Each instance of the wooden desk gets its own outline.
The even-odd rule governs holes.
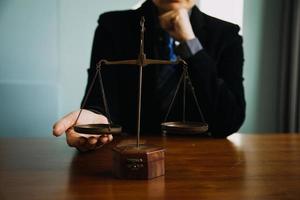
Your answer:
[[[300,199],[300,135],[281,134],[265,135],[247,135],[235,134],[227,139],[213,139],[194,137],[145,137],[147,142],[164,146],[166,150],[166,176],[147,181],[142,180],[122,180],[114,179],[111,172],[112,160],[111,149],[115,142],[95,152],[79,154],[76,150],[67,147],[64,140],[55,138],[41,139],[24,139],[4,138],[0,139],[0,200],[13,199],[74,199],[137,199],[141,200],[148,199],[247,199]]]

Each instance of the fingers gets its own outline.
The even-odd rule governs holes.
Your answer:
[[[96,137],[92,136],[88,138],[88,140],[89,144],[94,145],[97,143],[98,139]]]
[[[170,34],[171,37],[178,41],[186,41],[195,38],[195,35],[192,28],[189,17],[187,9],[183,8],[179,9],[170,11],[159,16],[160,22],[161,27]]]
[[[69,129],[75,122],[78,115],[78,112],[72,112],[70,113],[58,121],[53,125],[53,135],[55,136],[59,136],[61,135]]]
[[[84,146],[87,142],[87,138],[79,136],[81,135],[77,133],[72,129],[68,129],[66,132],[66,136],[67,144],[71,147],[75,147]]]
[[[66,137],[67,143],[70,147],[74,147],[83,152],[100,148],[101,147],[105,144],[112,141],[113,139],[112,135],[104,134],[100,136],[101,135],[81,134],[79,133],[74,131],[73,126],[78,117],[80,111],[78,110],[79,111],[72,112],[61,119],[54,124],[53,129],[53,135],[55,136],[59,136],[66,132]],[[81,113],[82,117],[78,119],[77,124],[89,124],[100,123],[107,124],[108,122],[107,118],[103,115],[97,114],[88,110],[82,109]]]
[[[101,135],[98,140],[97,145],[106,144],[112,141],[113,139],[113,137],[110,133],[109,135],[103,134],[105,135]]]
[[[163,19],[161,18],[163,18],[167,19],[173,17],[171,16],[177,15],[175,14],[179,11],[175,10],[171,10],[171,11],[166,12],[160,15],[159,18]]]
[[[110,133],[108,136],[108,140],[110,143],[113,139],[113,137]]]
[[[80,134],[76,132],[71,128],[66,131],[66,135],[67,143],[70,147],[76,147],[79,151],[84,152],[97,149],[101,147],[105,144],[111,142],[113,139],[112,135],[105,135],[107,134],[101,135],[102,136],[96,135]]]
[[[55,136],[59,136],[63,134],[65,132],[71,127],[73,126],[78,116],[80,111],[79,110],[70,113],[55,123],[53,127],[53,135]],[[81,116],[78,120],[77,124],[91,124],[100,123],[107,124],[108,122],[107,118],[104,116],[93,112],[88,110],[82,109]]]
[[[174,29],[174,22],[178,17],[177,11],[173,11],[175,10],[169,12],[162,14],[164,15],[159,16],[160,22],[161,27],[166,30],[170,30]]]

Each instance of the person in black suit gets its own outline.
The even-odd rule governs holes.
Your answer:
[[[118,11],[105,13],[100,16],[95,34],[91,59],[91,65],[88,71],[88,81],[87,88],[89,88],[96,70],[96,65],[101,59],[114,60],[135,59],[139,53],[140,23],[141,16],[145,16],[145,52],[148,58],[174,60],[174,56],[179,56],[188,63],[189,71],[199,103],[206,121],[209,125],[209,135],[213,137],[226,137],[239,129],[245,119],[245,105],[243,81],[243,64],[244,60],[242,42],[238,26],[209,16],[200,11],[195,4],[195,0],[147,0],[139,9],[135,10]],[[165,114],[182,68],[174,66],[161,66],[149,65],[144,68],[142,107],[142,132],[149,133],[159,133],[161,123]],[[123,126],[123,130],[130,133],[135,132],[137,83],[138,79],[138,69],[131,66],[116,66],[114,67],[105,67],[102,71],[105,89],[113,122]],[[92,136],[83,136],[77,133],[71,128],[75,121],[79,111],[75,111],[64,117],[54,125],[53,134],[58,136],[66,131],[68,144],[82,151],[94,149],[112,140],[112,135]],[[107,119],[104,115],[101,99],[100,86],[96,84],[89,98],[78,123],[107,123]],[[187,119],[191,121],[200,121],[200,117],[195,104],[192,98],[187,98]],[[170,116],[170,120],[180,120],[180,109],[181,101],[178,97]]]

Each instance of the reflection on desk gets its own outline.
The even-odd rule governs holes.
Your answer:
[[[162,146],[166,148],[166,175],[149,181],[145,180],[123,180],[115,179],[112,174],[112,147],[125,138],[117,138],[110,144],[96,151],[87,153],[79,153],[74,149],[69,148],[62,139],[27,139],[5,138],[0,139],[0,199],[184,199],[297,199],[300,195],[299,187],[300,183],[300,135],[292,134],[235,134],[225,139],[215,139],[199,137],[168,136],[162,137],[144,137],[145,142]]]

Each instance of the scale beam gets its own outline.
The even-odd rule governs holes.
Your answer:
[[[141,66],[141,65],[144,67],[148,65],[176,65],[181,63],[185,65],[186,63],[185,61],[181,59],[177,59],[176,61],[162,60],[152,59],[148,59],[144,56],[143,55],[143,59],[129,60],[112,61],[104,60],[104,59],[99,61],[97,65],[102,67],[106,65],[128,65]]]

